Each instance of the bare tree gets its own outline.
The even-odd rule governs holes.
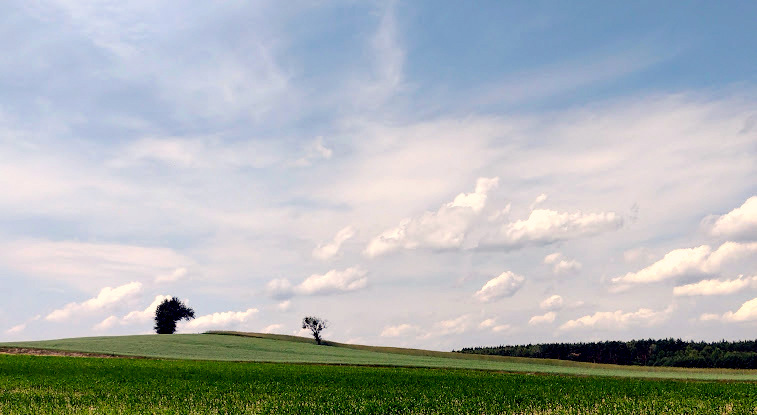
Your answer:
[[[314,316],[310,316],[303,318],[302,325],[302,329],[309,329],[312,333],[312,334],[318,345],[321,345],[322,343],[321,331],[328,327],[328,321]]]

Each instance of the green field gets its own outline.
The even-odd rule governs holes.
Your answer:
[[[152,335],[80,338],[33,342],[5,343],[0,346],[10,346],[132,356],[172,359],[332,364],[470,369],[515,372],[578,375],[677,379],[757,381],[757,370],[731,370],[660,368],[601,365],[553,360],[488,356],[383,347],[362,346],[334,343],[329,346],[316,346],[312,340],[293,336],[250,334],[246,336],[210,334],[188,334],[184,335]]]
[[[618,367],[568,362],[495,357],[417,350],[337,344],[316,347],[309,339],[272,335],[156,335],[86,338],[2,344],[0,348],[13,346],[148,357],[155,359],[94,358],[0,354],[0,414],[207,414],[265,413],[270,414],[438,414],[757,414],[757,372],[748,371],[661,369]]]
[[[489,414],[508,413],[531,414],[754,414],[757,401],[757,387],[751,383],[703,382],[518,374],[452,369],[423,369],[290,364],[165,360],[119,359],[0,355],[0,414],[123,414],[146,413],[162,414],[253,413],[286,414],[341,414],[362,413],[385,414]]]

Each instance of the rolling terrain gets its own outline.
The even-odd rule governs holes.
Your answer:
[[[316,346],[311,339],[284,335],[230,332],[212,332],[207,334],[141,335],[132,336],[94,337],[0,344],[0,348],[18,347],[111,355],[166,359],[263,362],[372,366],[387,366],[483,370],[510,372],[592,376],[606,376],[640,378],[747,381],[757,381],[757,370],[657,368],[594,364],[544,359],[522,358],[478,355],[410,349],[357,345],[329,342],[323,346]]]
[[[267,334],[218,332],[214,334],[154,335],[82,338],[0,344],[0,414],[128,414],[139,413],[166,414],[324,414],[468,414],[472,413],[565,414],[652,414],[657,413],[722,414],[754,413],[757,403],[757,371],[655,368],[602,365],[550,360],[491,356],[333,343],[319,347],[307,338]]]

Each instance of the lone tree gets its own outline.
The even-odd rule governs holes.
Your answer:
[[[172,297],[170,300],[166,299],[157,307],[155,317],[155,326],[154,328],[157,334],[173,334],[176,330],[176,322],[183,319],[188,320],[194,319],[195,315],[194,310],[188,307],[180,300],[176,297]]]
[[[309,329],[312,333],[312,334],[318,345],[321,345],[322,343],[321,331],[328,327],[328,321],[314,316],[310,316],[303,318],[302,325],[302,329]]]

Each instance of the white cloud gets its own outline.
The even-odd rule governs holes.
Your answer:
[[[102,310],[131,298],[141,292],[142,288],[142,284],[138,282],[132,282],[115,288],[107,287],[103,288],[96,297],[92,298],[81,303],[70,303],[61,308],[53,311],[45,317],[46,320],[58,322],[67,320],[74,316],[96,312]]]
[[[553,323],[556,317],[556,312],[550,311],[542,315],[538,315],[531,317],[528,323],[530,325],[535,325]]]
[[[627,284],[650,283],[690,275],[712,274],[718,272],[723,264],[741,258],[757,251],[757,243],[724,242],[715,252],[707,245],[691,248],[677,249],[669,252],[660,260],[649,266],[637,272],[630,272],[623,276],[613,278],[612,282],[618,284]]]
[[[163,274],[156,277],[155,281],[156,283],[171,282],[175,282],[180,280],[184,278],[187,274],[187,269],[182,267],[176,269],[169,274]]]
[[[753,321],[757,320],[757,298],[744,302],[739,309],[735,312],[728,311],[722,315],[714,314],[703,314],[700,316],[700,320],[705,321],[712,321],[735,322],[740,322]]]
[[[661,311],[656,311],[646,308],[642,308],[634,312],[623,312],[621,309],[613,312],[597,312],[592,315],[586,315],[577,319],[570,320],[559,327],[560,330],[590,329],[601,330],[615,330],[626,329],[631,326],[651,326],[656,325],[664,321],[673,311],[673,306]]]
[[[531,205],[530,204],[529,210],[534,210],[534,208],[548,199],[548,195],[544,193],[543,193],[536,197],[536,198]]]
[[[511,325],[507,324],[502,324],[504,325],[498,325],[492,328],[492,331],[496,333],[506,331],[511,329],[512,328]]]
[[[365,288],[368,282],[367,272],[359,267],[353,267],[343,270],[331,270],[324,274],[314,274],[307,278],[299,284],[294,286],[286,279],[275,279],[268,282],[266,289],[268,295],[277,299],[286,299],[296,295],[328,295],[332,294],[356,291]]]
[[[751,277],[747,277],[739,276],[738,278],[730,280],[709,279],[690,284],[674,287],[673,292],[674,296],[700,296],[723,295],[731,294],[742,290],[746,288],[755,286],[757,282],[757,276]]]
[[[157,295],[154,299],[151,304],[147,306],[144,310],[139,310],[131,311],[122,318],[121,323],[126,324],[145,323],[153,320],[158,306],[164,301],[173,298],[169,295]]]
[[[510,271],[506,271],[498,276],[488,281],[480,290],[475,293],[475,297],[482,302],[489,302],[514,295],[523,285],[525,281],[525,278]]]
[[[282,301],[276,305],[276,309],[279,311],[285,312],[290,310],[291,306],[291,300],[285,300],[283,301]]]
[[[355,230],[349,226],[342,229],[337,233],[332,241],[328,243],[318,245],[318,247],[313,250],[312,254],[314,258],[322,260],[327,260],[336,256],[339,252],[343,243],[355,236]]]
[[[267,283],[266,287],[266,291],[267,295],[275,299],[285,299],[294,296],[294,288],[290,282],[286,279],[278,278],[272,280]]]
[[[446,249],[461,248],[468,232],[474,220],[486,205],[487,194],[498,185],[499,177],[492,178],[481,178],[477,180],[475,191],[471,193],[461,193],[452,201],[442,206],[435,212],[428,211],[417,217],[405,219],[400,222],[399,226],[385,231],[370,241],[364,252],[369,257],[375,257],[401,249],[415,249],[419,248],[440,249]]]
[[[481,242],[481,247],[500,247],[515,249],[530,245],[545,245],[560,241],[590,236],[605,232],[617,230],[622,226],[623,220],[619,215],[613,212],[590,213],[576,212],[571,213],[561,212],[545,209],[536,209],[530,212],[529,219],[508,223],[501,226],[497,232],[488,235]]]
[[[281,324],[271,324],[262,329],[262,333],[278,333],[283,334],[284,329],[283,331],[284,326]]]
[[[27,324],[23,323],[17,325],[10,328],[5,331],[6,334],[17,334],[22,332],[26,329],[26,325]]]
[[[259,311],[254,308],[250,308],[245,311],[233,312],[235,311],[221,312],[217,312],[212,314],[200,316],[192,320],[183,323],[182,327],[187,329],[196,330],[221,329],[246,323]]]
[[[556,275],[560,274],[569,273],[573,273],[579,271],[582,267],[581,263],[574,259],[569,259],[565,258],[562,254],[558,252],[545,256],[544,263],[553,265],[553,271]]]
[[[504,208],[497,211],[490,215],[487,219],[490,222],[500,222],[506,220],[511,210],[511,203],[508,203]]]
[[[463,315],[456,318],[444,320],[438,322],[434,324],[434,330],[427,335],[438,335],[461,334],[469,329],[471,316],[469,315]]]
[[[496,319],[494,318],[489,318],[480,322],[478,326],[481,329],[485,329],[493,327],[496,325]]]
[[[705,313],[700,316],[700,320],[703,321],[719,321],[721,316],[719,314],[709,313]]]
[[[717,236],[733,238],[742,238],[757,239],[757,196],[753,196],[748,199],[739,207],[724,215],[706,218],[705,223],[710,223],[709,228],[711,234]]]
[[[563,308],[564,302],[563,298],[559,295],[553,295],[543,300],[540,304],[540,309],[547,311],[557,311]]]
[[[367,281],[366,272],[358,267],[352,267],[342,271],[332,270],[322,275],[314,274],[307,278],[302,283],[295,287],[295,292],[304,295],[325,295],[343,292],[347,292],[359,290],[367,286]]]
[[[119,323],[119,321],[118,317],[111,315],[99,323],[94,326],[93,327],[94,330],[98,331],[102,331],[107,330],[113,327],[117,324]]]
[[[396,337],[407,336],[416,334],[420,331],[419,327],[413,325],[407,324],[402,324],[394,326],[385,326],[380,335],[382,337]]]

